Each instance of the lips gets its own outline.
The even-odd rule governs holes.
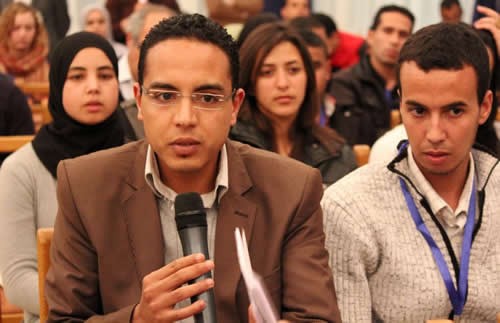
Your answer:
[[[274,98],[274,101],[278,102],[280,104],[287,104],[293,101],[295,97],[291,96],[283,95],[285,96],[279,96]]]
[[[103,105],[102,102],[98,101],[87,101],[89,102],[85,103],[85,107],[87,108],[87,111],[92,112],[97,112],[101,110]]]
[[[440,164],[444,163],[449,155],[447,152],[441,151],[426,151],[428,152],[424,152],[424,154],[431,163],[436,164]]]
[[[201,142],[193,138],[177,138],[169,144],[173,149],[174,153],[179,156],[186,157],[195,154],[198,150]]]

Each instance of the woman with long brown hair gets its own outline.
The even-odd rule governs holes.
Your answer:
[[[0,17],[0,72],[4,73],[9,75],[17,81],[48,81],[48,74],[49,68],[47,57],[49,48],[47,34],[40,15],[33,7],[19,2],[15,2],[6,7],[3,11]]]
[[[357,167],[352,150],[334,130],[320,126],[314,121],[319,109],[319,99],[317,95],[315,76],[311,58],[306,46],[296,30],[280,22],[265,24],[255,29],[242,44],[240,50],[240,86],[246,91],[246,97],[240,111],[237,124],[231,129],[230,138],[296,159],[320,170],[325,185],[331,184]]]

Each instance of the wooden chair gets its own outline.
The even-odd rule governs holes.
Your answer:
[[[40,322],[46,322],[48,315],[48,305],[45,298],[45,278],[49,268],[50,264],[50,248],[52,240],[53,232],[53,228],[42,228],[37,230],[37,242],[38,262],[39,284],[40,315]]]
[[[500,323],[500,313],[498,313],[497,316],[497,323]]]
[[[38,132],[38,131],[41,127],[42,126],[49,123],[53,120],[50,112],[48,107],[48,103],[47,100],[44,100],[40,103],[34,104],[30,104],[31,111],[32,113],[33,121],[35,125],[35,131]]]
[[[497,112],[496,117],[496,121],[500,121],[500,109],[498,109]]]
[[[35,135],[15,135],[13,136],[0,136],[0,153],[10,153],[15,151],[25,144],[33,140],[34,136]]]
[[[369,156],[370,152],[370,148],[371,149],[369,145],[361,144],[357,144],[359,145],[353,145],[353,149],[358,167],[360,167],[368,163]]]
[[[0,313],[1,311],[0,319],[0,323],[19,323],[23,321],[23,311],[18,307],[8,302],[6,298],[2,287],[0,285]]]
[[[391,129],[395,127],[401,123],[402,122],[401,118],[401,114],[399,110],[391,110],[390,121],[390,127]]]
[[[42,100],[44,98],[48,98],[50,89],[49,86],[49,82],[33,82],[15,81],[16,86],[25,94],[30,97],[32,97],[38,100]]]

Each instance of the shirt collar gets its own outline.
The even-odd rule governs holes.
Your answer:
[[[414,176],[415,185],[424,196],[429,203],[429,205],[433,213],[436,214],[445,208],[448,208],[452,214],[456,216],[462,212],[468,213],[469,200],[471,193],[475,170],[474,161],[471,154],[469,154],[469,169],[466,181],[459,200],[459,204],[454,212],[449,205],[441,198],[424,176],[417,165],[412,154],[411,147],[408,147],[408,164],[410,172]]]
[[[145,178],[147,183],[158,198],[163,200],[167,200],[173,203],[177,194],[177,193],[162,182],[160,176],[156,155],[150,145],[148,145],[146,157],[145,170]],[[210,192],[200,195],[203,201],[204,207],[208,209],[213,207],[216,200],[218,204],[228,188],[228,161],[226,145],[224,144],[221,149],[220,154],[217,177],[216,177],[214,190]]]

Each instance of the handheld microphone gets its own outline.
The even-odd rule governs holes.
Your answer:
[[[205,255],[205,259],[209,259],[208,245],[207,240],[207,226],[206,215],[201,197],[198,193],[191,192],[177,195],[175,202],[175,219],[183,250],[185,256],[196,253],[201,253]],[[196,323],[216,323],[215,299],[213,289],[211,289],[201,294],[191,297],[191,302],[193,303],[200,299],[204,300],[206,305],[205,309],[200,313],[196,314],[194,318]],[[211,278],[211,273],[210,271],[189,282],[189,285],[207,278]]]

